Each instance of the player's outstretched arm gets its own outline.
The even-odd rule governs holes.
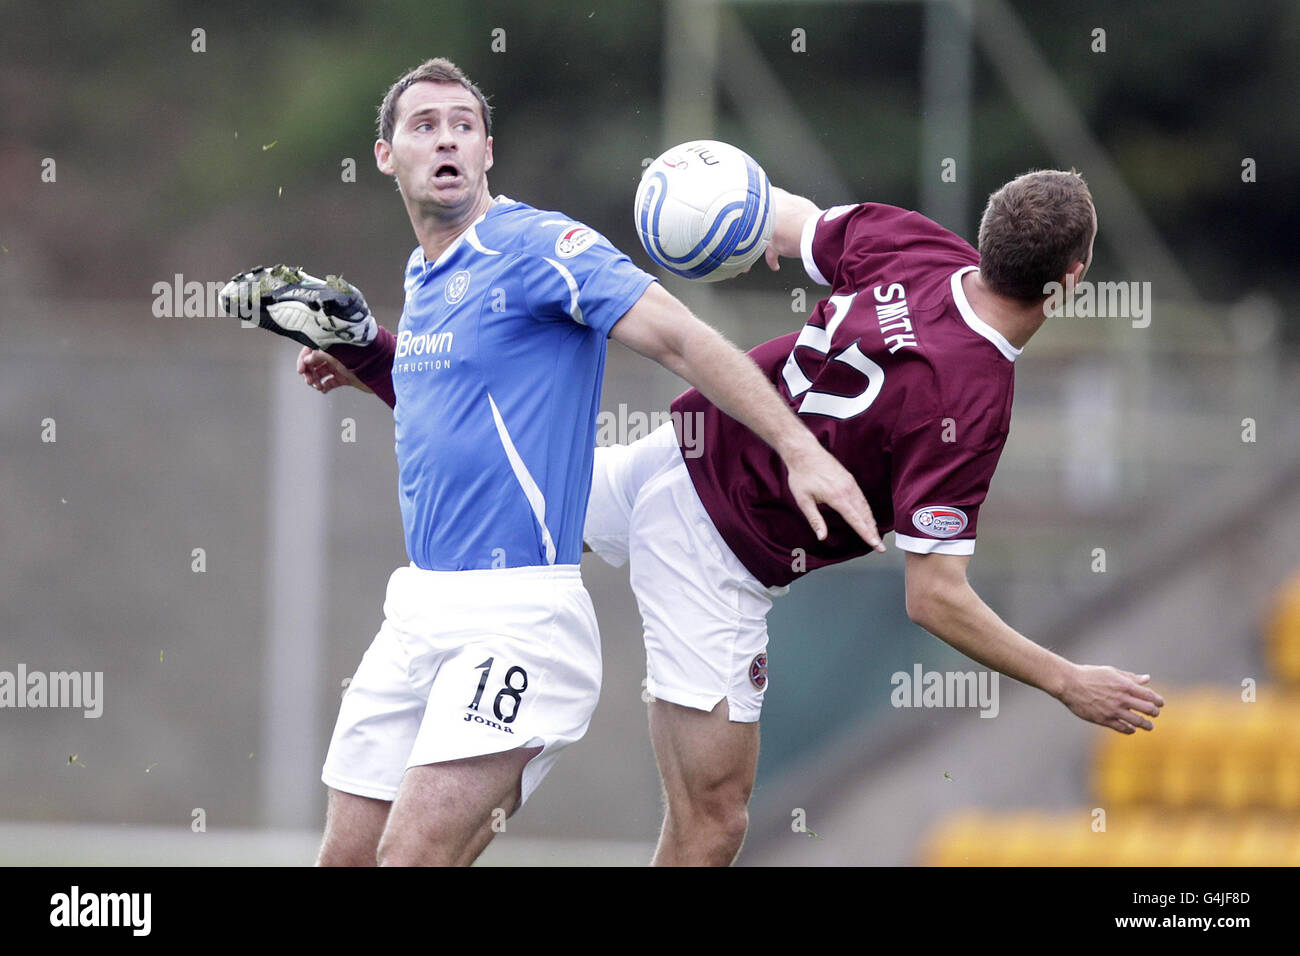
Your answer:
[[[1077,665],[1029,640],[1001,620],[978,596],[967,581],[966,572],[969,556],[906,553],[907,613],[912,620],[969,657],[1001,673],[1050,693],[1080,718],[1129,734],[1137,728],[1154,729],[1149,717],[1156,717],[1166,701],[1148,686],[1150,675],[1138,675],[1109,666]]]
[[[612,337],[677,374],[694,386],[722,411],[748,427],[780,454],[789,472],[788,483],[795,500],[820,541],[826,535],[826,525],[817,505],[830,505],[874,549],[884,551],[868,502],[850,474],[815,438],[782,399],[751,359],[693,314],[658,283],[653,283],[612,329]]]
[[[774,224],[772,237],[765,253],[765,258],[769,268],[775,271],[779,269],[779,257],[798,258],[801,254],[800,246],[803,229],[809,218],[820,216],[823,211],[808,199],[772,186]]]

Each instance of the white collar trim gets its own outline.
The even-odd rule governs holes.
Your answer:
[[[951,289],[953,298],[963,319],[971,329],[995,345],[1004,357],[1013,363],[1023,350],[1012,345],[1005,336],[978,316],[966,296],[961,281],[963,276],[972,271],[977,271],[978,266],[968,266],[955,271],[951,277]]]
[[[454,240],[439,256],[434,262],[429,262],[421,250],[420,257],[422,271],[437,268],[457,249],[463,239],[481,223],[491,209],[499,205],[512,204],[516,202],[503,195],[497,195],[489,207],[461,233]],[[469,241],[477,248],[481,248],[475,235]]]

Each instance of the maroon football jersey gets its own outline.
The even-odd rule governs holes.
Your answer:
[[[978,254],[968,243],[920,214],[891,206],[870,203],[832,208],[808,223],[801,242],[804,265],[812,280],[831,286],[833,294],[818,304],[801,332],[767,342],[749,353],[817,438],[857,478],[882,534],[895,529],[898,547],[918,553],[973,554],[978,514],[1008,434],[1013,388],[1013,361],[1020,351],[974,313],[962,289],[961,276],[977,268]],[[870,549],[840,516],[826,509],[827,539],[819,543],[788,491],[784,464],[771,448],[692,389],[673,402],[674,421],[691,414],[704,446],[685,458],[696,490],[721,535],[753,575],[766,586],[785,585],[807,571],[868,553]]]

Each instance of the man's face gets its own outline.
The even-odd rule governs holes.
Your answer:
[[[384,173],[395,176],[402,194],[408,201],[452,210],[472,206],[487,189],[486,172],[492,167],[492,139],[487,137],[479,102],[471,92],[457,84],[422,81],[414,84],[402,93],[395,105],[395,118],[391,144],[381,140],[376,143],[375,151],[378,168]]]

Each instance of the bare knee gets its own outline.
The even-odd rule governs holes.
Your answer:
[[[711,811],[708,818],[720,844],[729,848],[732,859],[738,853],[747,833],[749,818],[747,804],[747,797],[738,797],[728,802],[719,802]]]
[[[389,814],[390,802],[345,793],[330,789],[325,831],[316,862],[319,867],[359,867],[376,865],[376,849]]]
[[[380,840],[377,852],[377,864],[382,867],[446,867],[469,866],[480,853],[487,841],[472,840],[468,843],[451,833],[438,834],[423,830],[418,833],[407,832],[401,826],[388,826]]]
[[[723,833],[744,835],[748,825],[748,788],[727,781],[723,781],[715,785],[703,787],[670,804],[669,812],[678,812],[688,823]]]
[[[666,828],[675,833],[680,849],[699,862],[714,865],[729,865],[742,848],[749,822],[748,809],[750,785],[732,780],[719,780],[669,799],[666,814]]]
[[[372,867],[376,865],[376,859],[374,853],[365,847],[360,847],[332,844],[327,839],[321,846],[315,863],[316,867]]]
[[[453,848],[434,842],[405,840],[398,834],[391,834],[386,832],[380,842],[377,853],[377,862],[380,867],[456,866],[459,861]]]

